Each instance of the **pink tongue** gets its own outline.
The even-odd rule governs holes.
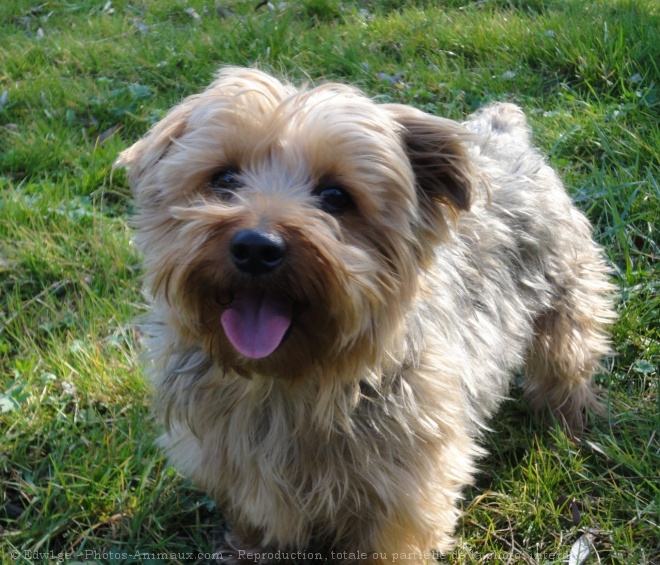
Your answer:
[[[249,290],[237,294],[230,306],[221,316],[221,322],[228,339],[239,352],[246,357],[256,359],[268,356],[278,347],[291,324],[292,318],[292,304],[290,300],[261,291]]]

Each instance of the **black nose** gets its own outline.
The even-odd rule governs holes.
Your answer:
[[[247,274],[255,276],[269,273],[283,262],[287,249],[286,243],[282,237],[273,233],[251,230],[243,230],[235,235],[231,241],[230,254],[233,262],[238,269]]]

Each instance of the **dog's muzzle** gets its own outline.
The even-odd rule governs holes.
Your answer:
[[[260,277],[272,272],[284,262],[289,247],[283,238],[275,233],[259,230],[247,229],[239,232],[232,237],[229,252],[232,262],[239,271],[254,278],[233,293],[233,297],[220,318],[226,336],[235,349],[245,357],[251,359],[258,359],[269,356],[280,346],[291,326],[293,319],[293,300],[280,292],[269,288]]]

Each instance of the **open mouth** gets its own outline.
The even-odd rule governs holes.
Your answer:
[[[285,338],[291,326],[293,319],[294,303],[290,298],[261,289],[244,289],[235,293],[231,303],[221,316],[221,323],[228,339],[235,349],[244,356],[251,359],[259,359],[269,356],[278,348]]]

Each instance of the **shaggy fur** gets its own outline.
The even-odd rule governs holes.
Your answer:
[[[268,551],[325,551],[331,561],[372,563],[421,562],[430,550],[451,549],[461,489],[473,479],[480,431],[507,392],[513,371],[527,374],[526,395],[536,411],[549,410],[573,428],[581,426],[585,408],[598,408],[591,379],[609,350],[604,328],[613,318],[608,269],[585,217],[573,206],[558,177],[530,143],[528,126],[521,109],[509,104],[490,105],[460,124],[401,105],[376,104],[351,87],[335,84],[300,90],[253,69],[225,68],[205,92],[185,99],[117,161],[127,167],[139,210],[135,242],[145,257],[145,276],[152,303],[152,319],[147,328],[151,378],[155,386],[155,411],[166,429],[162,441],[174,466],[217,499],[232,529],[220,550],[222,562],[241,562],[247,549],[268,562]],[[259,293],[289,312],[290,326],[276,349],[264,356],[244,355],[232,340],[223,318],[244,293]],[[230,250],[238,232],[256,230],[285,243],[283,263],[265,274],[241,272]],[[339,211],[325,208],[323,187],[339,188],[350,196],[349,205]]]

